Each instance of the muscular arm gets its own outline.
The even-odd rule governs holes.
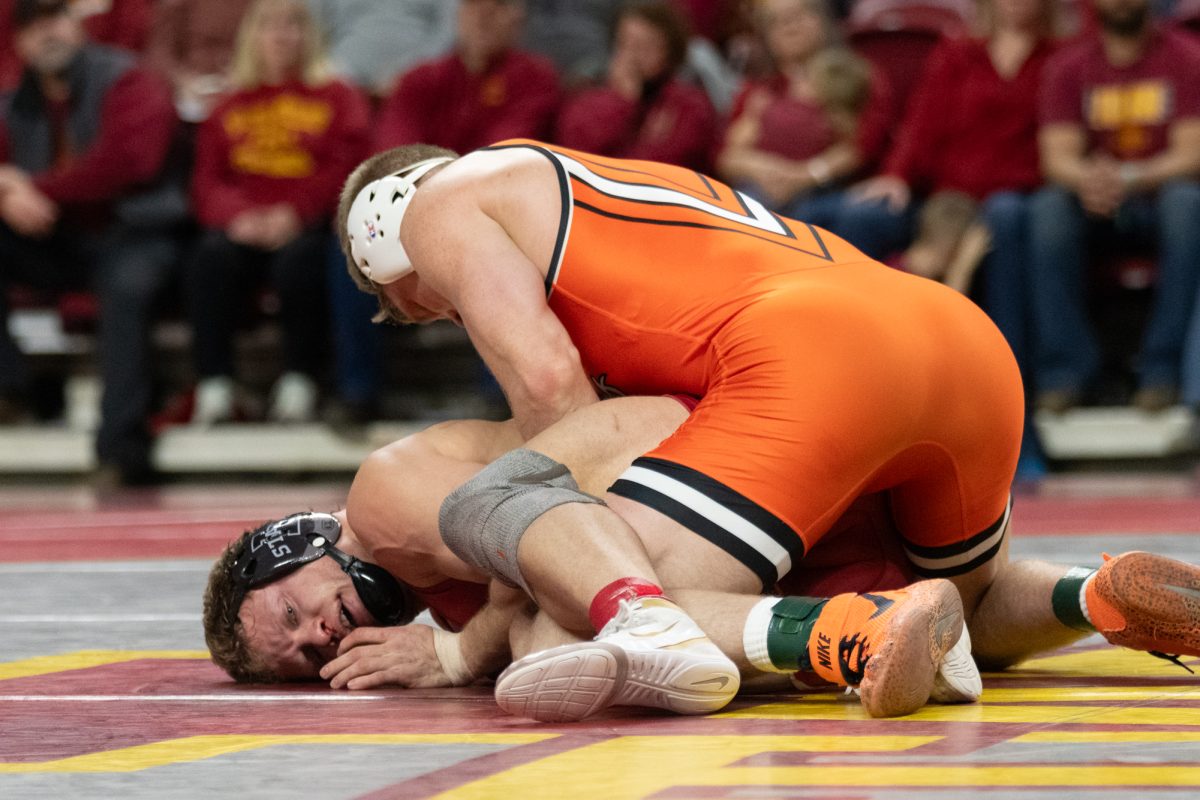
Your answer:
[[[519,248],[498,221],[481,204],[478,189],[472,186],[473,173],[465,171],[460,178],[447,175],[417,194],[403,228],[403,239],[423,281],[455,305],[475,346],[502,387],[521,433],[529,438],[574,410],[597,400],[581,365],[579,355],[567,332],[547,304],[541,272]]]

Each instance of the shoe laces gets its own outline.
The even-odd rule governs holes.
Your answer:
[[[1191,674],[1195,674],[1195,671],[1182,661],[1181,657],[1178,653],[1173,655],[1158,651],[1147,651],[1150,655],[1170,662],[1184,669]]]
[[[634,612],[640,608],[640,603],[636,609],[634,606],[637,600],[620,599],[618,602],[618,609],[616,614],[608,621],[594,639],[598,640],[614,633],[626,627],[631,623]]]

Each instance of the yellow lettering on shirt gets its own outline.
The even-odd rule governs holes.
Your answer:
[[[327,101],[286,93],[255,103],[239,106],[228,111],[222,120],[223,127],[232,144],[230,155],[231,166],[240,173],[279,178],[305,178],[316,171],[316,160],[310,150],[305,147],[302,137],[320,136],[328,129],[333,117],[333,110]]]

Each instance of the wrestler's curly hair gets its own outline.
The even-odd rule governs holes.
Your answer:
[[[362,274],[356,265],[351,252],[347,223],[351,206],[358,195],[369,183],[400,171],[406,167],[428,159],[443,157],[457,158],[458,154],[452,150],[438,146],[423,144],[411,144],[390,149],[373,155],[360,164],[348,177],[340,195],[337,213],[336,226],[342,251],[346,261],[348,272],[360,290],[376,297],[380,303],[380,313],[376,319],[392,319],[396,317],[385,303],[381,287]]]
[[[236,681],[244,683],[279,683],[279,677],[269,670],[251,650],[246,639],[244,628],[238,614],[244,597],[237,589],[233,576],[233,563],[253,535],[264,530],[268,522],[255,529],[246,531],[226,547],[211,569],[204,595],[203,608],[203,622],[206,643],[213,661]]]

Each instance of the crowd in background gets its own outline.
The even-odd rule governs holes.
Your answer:
[[[1149,413],[1200,400],[1200,41],[1185,22],[1200,18],[1200,3],[1141,0],[546,0],[0,0],[0,424],[20,420],[30,411],[26,362],[7,330],[9,300],[18,287],[91,291],[97,300],[97,369],[104,385],[96,450],[100,466],[129,484],[152,477],[149,418],[159,401],[149,332],[163,306],[180,309],[190,325],[195,386],[191,425],[213,425],[241,417],[233,341],[240,321],[265,286],[275,299],[283,348],[264,416],[283,423],[317,419],[322,396],[369,419],[381,392],[380,333],[369,323],[374,306],[350,282],[329,225],[342,181],[358,160],[379,149],[420,141],[466,152],[511,137],[537,138],[594,153],[669,162],[715,174],[779,213],[832,230],[874,257],[970,294],[987,310],[1013,346],[1034,406],[1057,413],[1086,402],[1129,402]],[[1097,303],[1133,264],[1151,287],[1139,332],[1122,325],[1114,346]],[[871,36],[899,41],[907,28],[927,34],[912,64],[870,49]]]

